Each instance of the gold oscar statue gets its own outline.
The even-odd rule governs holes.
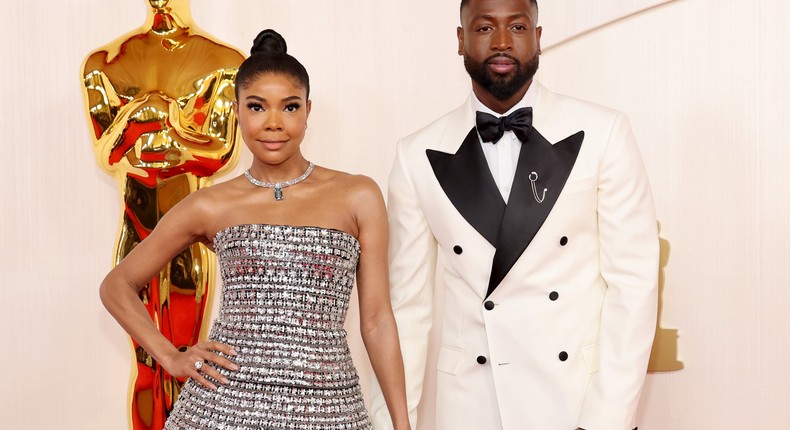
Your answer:
[[[237,158],[237,124],[232,108],[236,70],[244,59],[242,54],[202,33],[192,22],[188,0],[148,0],[150,7],[145,25],[90,54],[85,61],[83,69],[84,94],[98,164],[118,180],[123,202],[122,218],[114,255],[114,264],[118,263],[142,240],[149,234],[163,215],[188,194],[208,185],[212,176],[235,165]],[[140,297],[160,331],[180,349],[186,348],[205,336],[215,263],[213,254],[202,244],[195,244],[177,256],[141,291]],[[135,363],[130,384],[130,422],[133,429],[161,430],[184,382],[171,377],[133,340]]]
[[[663,372],[679,370],[685,368],[683,362],[677,359],[678,347],[678,329],[666,329],[661,327],[660,322],[661,315],[663,308],[663,294],[665,283],[664,269],[668,263],[670,248],[670,244],[668,240],[660,238],[660,254],[658,319],[654,341],[649,361],[648,368],[648,372]],[[659,232],[661,227],[659,222],[658,228]]]

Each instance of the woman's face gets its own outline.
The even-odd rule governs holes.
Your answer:
[[[306,89],[295,79],[289,76],[275,73],[267,73],[254,78],[244,87],[239,89],[237,102],[235,108],[238,122],[244,141],[256,159],[268,164],[280,164],[299,152],[299,148],[304,136],[311,105],[306,95]]]

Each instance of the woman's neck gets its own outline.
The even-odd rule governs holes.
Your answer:
[[[278,164],[270,164],[255,160],[249,170],[251,175],[256,179],[263,182],[280,183],[292,180],[305,173],[308,167],[309,163],[303,156],[299,155]]]

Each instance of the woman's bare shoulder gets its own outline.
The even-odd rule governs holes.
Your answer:
[[[185,197],[179,205],[183,206],[195,215],[203,217],[209,220],[220,215],[223,210],[241,195],[242,189],[238,180],[240,178],[235,178],[228,181],[199,189]]]
[[[382,195],[381,190],[377,183],[371,177],[360,174],[354,174],[342,171],[322,168],[322,172],[323,180],[330,185],[333,190],[340,193],[352,203],[358,203],[373,202],[382,199]]]

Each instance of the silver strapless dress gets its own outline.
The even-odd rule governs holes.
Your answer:
[[[229,384],[218,384],[218,391],[206,389],[191,379],[187,381],[165,426],[166,430],[210,429],[215,430],[286,429],[304,430],[367,429],[371,426],[347,343],[344,322],[354,281],[360,250],[358,241],[348,233],[324,228],[252,224],[229,227],[217,233],[213,244],[219,261],[223,286],[220,311],[210,331],[210,339],[232,345],[239,355],[230,358],[240,366],[239,371],[218,370],[230,380]]]

